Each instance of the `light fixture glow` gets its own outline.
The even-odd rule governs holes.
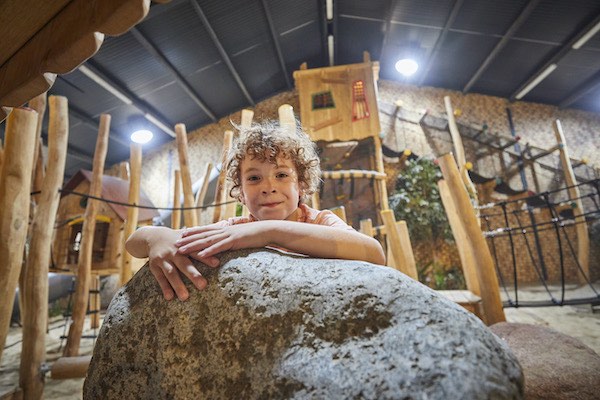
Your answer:
[[[528,93],[558,67],[557,66],[556,64],[551,64],[539,75],[530,83],[514,97],[518,100],[520,100]]]
[[[136,143],[142,144],[146,144],[147,143],[152,139],[153,135],[152,131],[146,130],[139,130],[134,132],[131,136],[131,140]]]
[[[415,61],[411,59],[400,59],[395,65],[396,70],[400,73],[406,77],[412,76],[418,69],[419,67],[416,61]]]
[[[576,50],[580,48],[600,30],[600,22],[596,24],[588,31],[578,40],[572,45],[572,49],[576,49]]]

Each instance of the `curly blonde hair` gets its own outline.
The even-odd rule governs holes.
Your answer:
[[[257,123],[248,128],[235,125],[239,132],[238,138],[234,143],[228,155],[226,164],[227,168],[227,178],[232,184],[230,195],[235,198],[240,199],[241,195],[241,163],[247,157],[276,164],[277,158],[281,156],[292,161],[296,169],[301,195],[301,201],[305,201],[319,189],[321,171],[317,148],[297,121],[295,132],[290,132],[276,121],[266,121],[261,123]]]

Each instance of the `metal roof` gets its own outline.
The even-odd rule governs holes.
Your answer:
[[[381,78],[425,86],[445,88],[600,112],[600,34],[595,33],[580,47],[578,42],[589,32],[594,33],[600,25],[600,0],[333,0],[333,16],[328,21],[325,0],[173,0],[166,4],[153,4],[147,18],[130,31],[119,37],[107,37],[98,53],[72,73],[59,77],[49,93],[68,96],[71,113],[70,144],[66,175],[71,176],[81,168],[90,168],[100,113],[113,115],[107,165],[129,158],[128,137],[135,124],[146,123],[155,133],[154,147],[173,139],[169,133],[177,122],[185,123],[189,132],[293,86],[292,72],[304,61],[312,68],[329,65],[328,34],[334,37],[334,64],[361,62],[363,50],[369,51],[372,59],[381,61]],[[411,79],[400,77],[393,67],[398,57],[412,53],[422,66]],[[551,73],[525,94],[520,93],[549,68]],[[162,130],[143,116],[148,115],[168,128]]]

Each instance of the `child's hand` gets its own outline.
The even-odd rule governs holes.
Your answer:
[[[183,231],[182,238],[175,243],[179,248],[178,252],[189,256],[195,259],[200,260],[207,258],[213,258],[217,254],[226,251],[247,248],[254,248],[263,247],[269,244],[266,233],[265,226],[265,221],[248,223],[229,226],[224,226],[217,224],[190,228]]]
[[[179,271],[189,278],[200,291],[205,288],[207,284],[206,280],[196,268],[188,257],[178,253],[175,242],[180,238],[181,232],[169,229],[160,228],[151,232],[146,238],[148,248],[149,266],[150,270],[158,282],[164,295],[165,299],[169,300],[173,299],[176,293],[178,299],[183,301],[189,297],[188,291],[180,276]],[[219,260],[214,257],[203,257],[198,259],[208,265],[214,267],[218,266]]]

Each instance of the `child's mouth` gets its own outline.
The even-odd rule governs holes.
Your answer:
[[[268,208],[274,207],[282,203],[278,202],[275,202],[273,203],[268,203],[261,205],[264,207],[270,207]]]

